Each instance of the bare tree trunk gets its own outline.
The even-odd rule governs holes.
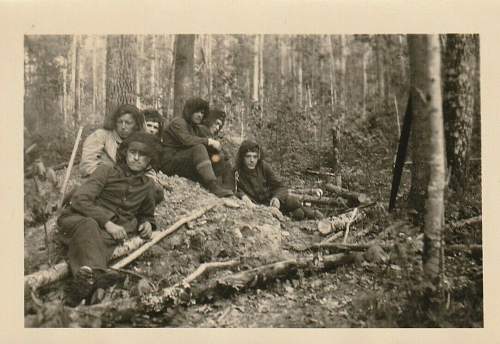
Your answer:
[[[368,61],[370,54],[370,47],[368,46],[366,51],[363,52],[362,61],[362,73],[363,77],[362,90],[362,119],[366,121],[367,115],[367,111],[366,109],[368,93],[368,86],[367,69]]]
[[[136,90],[137,94],[136,101],[136,105],[139,109],[141,106],[141,98],[142,96],[141,91],[142,93],[141,86],[141,77],[142,73],[141,72],[142,68],[141,68],[143,60],[144,60],[144,37],[143,35],[139,35],[138,37],[137,35],[137,48],[138,52],[137,55],[136,80]]]
[[[156,78],[156,66],[157,52],[156,39],[155,35],[152,35],[152,44],[151,48],[153,53],[153,57],[150,62],[150,90],[152,98],[153,107],[156,108],[157,106],[157,101]]]
[[[212,56],[212,39],[211,35],[207,35],[206,38],[206,54],[207,58],[206,59],[208,75],[207,76],[207,89],[208,97],[210,104],[212,101],[212,91],[213,77]]]
[[[186,35],[176,35],[175,40],[175,61],[174,84],[174,116],[181,116],[183,107],[186,99],[192,96],[193,92],[194,64],[194,47],[195,35]]]
[[[329,35],[330,61],[330,90],[331,104],[332,112],[334,112],[337,101],[336,75],[335,74],[335,64],[334,43],[334,39],[333,35]]]
[[[260,105],[261,119],[263,115],[264,103],[264,68],[263,64],[264,48],[264,35],[260,34],[262,35],[259,35],[259,95]]]
[[[443,222],[444,210],[445,164],[443,119],[441,110],[442,104],[440,79],[440,51],[438,35],[408,35],[410,57],[412,102],[414,107],[413,150],[413,170],[422,169],[424,173],[412,174],[412,189],[415,183],[420,185],[418,197],[423,197],[424,237],[423,262],[424,273],[431,283],[438,285],[440,274],[441,240],[441,234]],[[425,179],[413,179],[418,178],[425,177]]]
[[[69,60],[65,59],[64,64],[62,68],[62,105],[63,123],[66,128],[68,121],[68,109],[67,105],[68,101],[68,97],[67,76],[67,71],[68,61]]]
[[[74,88],[75,92],[74,99],[74,110],[73,114],[75,126],[79,125],[81,112],[80,106],[81,100],[81,42],[80,44],[81,39],[80,36],[76,36],[75,59],[75,84]]]
[[[253,89],[252,98],[253,102],[258,102],[259,100],[259,74],[260,76],[259,69],[260,64],[259,45],[259,35],[255,35],[254,40],[254,59],[253,80]]]
[[[136,81],[137,55],[137,42],[135,36],[127,35],[108,35],[107,40],[106,75],[106,114],[109,115],[121,104],[135,104],[137,99]]]
[[[303,108],[304,100],[304,95],[303,88],[304,90],[303,81],[303,48],[302,37],[298,35],[297,47],[299,48],[297,49],[298,59],[297,73],[298,81],[298,102],[301,109]]]
[[[341,107],[340,122],[343,126],[345,113],[347,109],[346,110],[347,84],[346,70],[347,62],[347,41],[345,35],[341,35],[340,56],[341,57],[340,64],[340,84],[341,82],[340,89],[341,89],[340,96],[340,105]]]
[[[93,35],[92,42],[92,110],[93,114],[97,114],[97,96],[98,92],[97,71],[97,37]]]
[[[76,82],[75,83],[77,66],[76,61],[76,55],[78,36],[73,34],[71,47],[70,51],[71,75],[70,83],[69,98],[67,104],[67,109],[66,113],[71,113],[72,115],[75,105],[75,96],[76,92],[75,88]]]
[[[457,34],[446,35],[446,51],[444,61],[444,96],[443,109],[445,122],[446,146],[448,166],[451,170],[450,186],[457,191],[463,191],[467,180],[469,160],[470,145],[472,133],[474,99],[472,69],[472,61],[473,57],[467,35]]]
[[[378,95],[379,101],[383,101],[385,97],[384,98],[385,92],[384,67],[383,60],[384,52],[384,48],[382,42],[382,35],[375,35],[376,49],[376,63],[377,81],[377,85]]]

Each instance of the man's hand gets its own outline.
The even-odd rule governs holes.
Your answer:
[[[208,145],[212,147],[218,151],[220,151],[222,147],[221,148],[221,143],[217,140],[216,140],[209,138],[208,141]]]
[[[110,221],[107,221],[105,225],[105,230],[111,235],[113,239],[118,240],[116,241],[124,240],[127,238],[127,234],[125,230],[122,226],[116,224]]]
[[[151,223],[147,222],[145,222],[139,225],[138,230],[140,237],[144,239],[150,239],[152,234],[152,227]]]
[[[280,202],[278,198],[277,197],[273,197],[270,202],[270,206],[273,207],[274,207],[279,209],[280,207]]]
[[[255,205],[252,201],[247,195],[243,195],[241,199],[245,202],[248,207],[253,208]]]

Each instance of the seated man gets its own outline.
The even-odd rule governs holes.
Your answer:
[[[219,151],[209,146],[207,149],[215,174],[225,188],[232,189],[230,178],[232,171],[231,163],[228,156],[225,152],[223,148]],[[224,111],[217,109],[211,109],[208,114],[203,120],[201,125],[199,127],[199,136],[215,139],[221,138],[220,133],[225,123],[226,115]]]
[[[263,153],[258,144],[249,140],[244,140],[239,148],[233,175],[233,183],[236,196],[249,203],[256,203],[268,205],[275,207],[285,213],[291,214],[294,219],[299,220],[306,218],[321,218],[322,214],[309,208],[302,206],[300,201],[295,196],[289,195],[288,190],[277,177],[273,172],[269,164],[263,161]]]
[[[149,133],[156,137],[158,142],[159,147],[161,144],[161,133],[163,129],[163,120],[161,114],[157,110],[151,109],[147,109],[143,111],[144,115],[144,124],[143,128],[144,132]],[[158,172],[159,166],[149,166],[144,174],[154,181],[155,189],[155,199],[157,204],[161,202],[164,198],[163,186],[160,182],[160,177],[159,179]]]
[[[233,195],[232,191],[221,187],[218,183],[214,171],[213,164],[210,159],[207,148],[211,147],[218,151],[222,150],[220,142],[211,138],[200,136],[199,126],[209,110],[208,103],[200,98],[191,98],[186,101],[182,115],[174,118],[165,129],[163,135],[163,143],[164,147],[161,162],[161,170],[168,175],[177,175],[188,178],[195,181],[199,181],[211,192],[220,197],[227,197]]]
[[[70,206],[64,209],[58,220],[59,232],[61,241],[68,246],[68,262],[73,278],[67,301],[69,305],[78,305],[83,298],[88,300],[97,288],[105,288],[119,281],[119,274],[106,268],[114,248],[130,235],[138,234],[143,238],[149,238],[155,228],[154,213],[155,206],[153,182],[143,174],[145,170],[157,157],[156,139],[148,133],[136,132],[127,137],[120,145],[117,154],[117,163],[113,167],[102,163],[74,194]]]
[[[93,173],[99,165],[104,164],[111,166],[116,163],[116,154],[119,144],[133,132],[141,129],[143,124],[143,117],[139,109],[133,105],[123,104],[118,107],[112,115],[109,123],[105,123],[104,128],[97,130],[87,137],[83,144],[82,151],[82,157],[80,163],[80,171],[83,178],[87,177]]]

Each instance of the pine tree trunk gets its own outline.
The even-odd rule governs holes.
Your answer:
[[[76,36],[75,59],[75,84],[74,88],[75,92],[74,97],[74,110],[73,114],[75,126],[79,125],[80,119],[81,87],[81,45],[80,40],[82,39],[78,36]]]
[[[67,76],[67,59],[65,59],[64,65],[62,68],[62,105],[63,123],[66,128],[67,122],[68,124],[68,113],[67,109],[68,109],[67,105],[68,101],[68,97]]]
[[[424,234],[423,267],[426,276],[436,287],[440,276],[441,233],[443,221],[444,209],[445,165],[443,120],[441,108],[442,104],[440,79],[440,56],[439,39],[437,35],[408,35],[410,57],[411,75],[411,95],[414,108],[413,147],[412,192],[420,191],[412,197],[423,198],[418,201],[423,205],[422,213],[424,220]],[[421,170],[419,174],[413,173],[417,169]]]
[[[97,96],[98,92],[97,71],[97,37],[93,35],[92,42],[92,110],[93,114],[97,114]]]
[[[471,70],[473,57],[467,35],[457,34],[450,34],[446,36],[446,51],[444,61],[444,97],[443,108],[445,124],[446,144],[448,167],[451,171],[450,187],[458,191],[462,191],[466,184],[470,147],[472,132],[474,101],[473,80]]]
[[[186,99],[192,96],[193,92],[194,64],[194,47],[195,35],[183,35],[175,35],[175,60],[174,83],[174,116],[181,116],[183,107]]]
[[[138,49],[137,57],[136,78],[136,91],[137,95],[136,100],[136,106],[140,108],[141,106],[141,98],[142,96],[141,91],[142,93],[141,86],[141,77],[142,73],[141,72],[142,68],[141,68],[143,60],[144,60],[144,36],[140,34],[137,38],[137,51]]]
[[[152,35],[152,44],[151,49],[153,53],[153,57],[150,62],[150,93],[152,97],[152,103],[154,108],[158,107],[157,106],[157,101],[156,78],[156,68],[157,50],[156,39],[155,35]]]
[[[346,111],[347,81],[346,73],[347,59],[347,41],[345,35],[341,35],[340,48],[340,58],[341,56],[340,65],[340,84],[341,82],[340,88],[341,92],[340,93],[340,100],[341,112],[339,120],[342,125],[344,121],[344,116]]]
[[[264,106],[264,68],[263,64],[264,58],[263,59],[264,53],[264,35],[260,34],[262,35],[259,35],[259,96],[260,104],[261,120],[262,118]]]
[[[106,74],[106,115],[112,114],[116,107],[122,104],[136,104],[137,96],[136,84],[137,52],[137,37],[129,35],[108,35],[107,39]]]
[[[376,67],[377,75],[377,87],[379,100],[383,100],[385,99],[384,94],[385,96],[384,73],[384,63],[383,65],[384,48],[382,44],[382,37],[381,35],[377,35],[375,36],[376,46],[376,59],[377,69]]]
[[[363,52],[362,61],[362,73],[363,77],[362,92],[362,119],[366,121],[367,115],[367,111],[366,109],[368,93],[368,84],[367,69],[368,61],[370,53],[369,46],[368,46],[366,51]]]
[[[73,34],[71,47],[70,52],[71,73],[70,77],[71,77],[69,85],[70,87],[69,94],[69,98],[67,104],[67,109],[66,113],[72,114],[75,106],[75,93],[76,95],[75,89],[76,81],[75,83],[76,75],[76,68],[77,70],[76,57],[77,44],[78,36]]]
[[[254,55],[253,82],[253,89],[252,98],[253,102],[258,102],[259,100],[259,74],[260,76],[259,70],[260,62],[259,64],[260,59],[259,50],[259,35],[255,35],[254,40]]]
[[[298,64],[297,68],[298,86],[298,102],[301,109],[303,108],[304,100],[303,102],[304,97],[303,95],[304,93],[303,88],[304,90],[303,83],[303,48],[302,37],[300,36],[299,35],[297,44],[298,48],[297,55],[298,53]]]
[[[330,90],[331,104],[332,112],[334,112],[337,101],[337,96],[336,79],[335,68],[334,39],[333,35],[329,35],[330,60]]]

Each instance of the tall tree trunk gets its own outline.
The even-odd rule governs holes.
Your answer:
[[[175,35],[175,61],[174,84],[174,116],[181,116],[185,100],[193,95],[194,62],[194,47],[195,35],[183,35]]]
[[[80,36],[76,36],[75,59],[75,84],[74,88],[75,92],[74,97],[74,104],[73,115],[75,126],[79,125],[81,114],[80,104],[81,102],[81,42],[80,44],[81,39]]]
[[[297,49],[298,61],[297,66],[298,88],[298,102],[301,109],[303,108],[304,101],[304,96],[303,75],[303,41],[302,36],[299,35],[297,39]]]
[[[440,77],[440,51],[438,35],[408,35],[411,75],[411,93],[414,109],[412,185],[413,199],[419,198],[419,203],[423,204],[424,234],[423,264],[424,274],[436,287],[439,280],[441,249],[441,235],[444,211],[445,164],[443,119],[441,109],[442,105]]]
[[[473,115],[474,104],[473,79],[471,71],[473,64],[473,58],[469,39],[470,35],[454,34],[450,34],[446,36],[446,49],[444,61],[444,97],[443,108],[445,124],[446,146],[448,166],[451,170],[450,187],[458,191],[462,191],[465,186],[468,172],[470,145],[472,133]]]
[[[335,63],[334,36],[332,35],[328,35],[329,39],[330,59],[330,90],[331,104],[332,112],[336,111],[335,110],[335,107],[337,103],[337,91],[336,82]]]
[[[62,67],[62,108],[63,120],[63,124],[66,128],[66,126],[68,122],[68,113],[67,111],[68,107],[67,102],[68,104],[68,97],[67,76],[67,72],[68,60],[64,58],[64,63]]]
[[[259,74],[260,76],[259,68],[260,64],[259,43],[259,35],[255,35],[254,40],[254,60],[253,67],[254,65],[253,72],[253,89],[252,98],[253,102],[258,102],[259,100]]]
[[[208,99],[211,104],[212,101],[212,81],[213,77],[212,56],[212,40],[211,35],[206,35],[206,45],[205,52],[206,56],[207,82],[207,91]]]
[[[138,35],[140,36],[137,36],[137,57],[136,62],[137,60],[136,75],[136,91],[137,95],[136,100],[136,106],[140,108],[141,106],[141,100],[142,96],[141,91],[142,93],[141,86],[141,78],[142,72],[141,74],[142,69],[141,66],[143,65],[144,57],[144,38],[146,38],[142,35]]]
[[[73,114],[74,109],[75,105],[75,96],[76,92],[75,88],[76,82],[75,83],[76,77],[76,72],[77,66],[76,59],[76,55],[78,36],[73,34],[71,47],[70,51],[71,77],[69,85],[70,87],[69,94],[69,98],[67,104],[67,108],[66,113]]]
[[[150,62],[150,90],[152,98],[152,103],[154,108],[157,108],[157,100],[156,79],[156,70],[157,50],[156,39],[155,35],[152,35],[151,50],[153,53],[153,57]]]
[[[382,35],[375,35],[376,49],[376,61],[377,83],[377,89],[378,97],[380,101],[385,101],[385,82],[384,78],[385,74],[384,69],[384,47],[382,43],[383,38]]]
[[[340,40],[340,68],[339,72],[340,76],[340,107],[341,105],[340,121],[341,125],[343,125],[347,102],[346,100],[347,94],[347,78],[346,76],[347,58],[348,53],[347,48],[347,40],[345,35],[341,35]]]
[[[260,34],[262,35],[259,35],[259,94],[260,106],[261,118],[262,118],[264,106],[264,65],[263,67],[264,59],[264,35]]]
[[[137,99],[136,80],[137,73],[136,72],[137,65],[136,61],[137,57],[137,40],[135,36],[127,35],[107,35],[106,78],[106,115],[112,114],[116,107],[122,104],[135,104]]]
[[[97,71],[97,36],[93,36],[92,39],[92,113],[95,114],[97,113],[97,98],[98,92]]]
[[[367,50],[364,51],[362,57],[362,75],[363,79],[362,86],[362,119],[366,121],[367,115],[367,111],[366,109],[368,93],[368,86],[367,69],[368,61],[370,54],[370,48],[371,47],[367,46]]]

